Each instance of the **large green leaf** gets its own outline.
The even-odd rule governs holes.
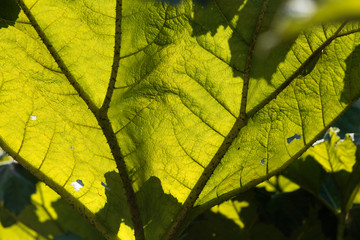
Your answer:
[[[140,225],[144,225],[146,239],[169,238],[175,234],[186,216],[185,224],[199,212],[244,190],[273,175],[299,156],[360,96],[359,67],[359,24],[354,22],[317,26],[303,33],[294,41],[271,50],[267,58],[255,57],[258,35],[268,30],[280,1],[257,0],[251,1],[215,0],[198,3],[187,0],[175,5],[155,0],[110,1],[88,0],[77,1],[63,0],[18,0],[21,10],[15,23],[0,30],[0,137],[0,146],[34,174],[49,185],[87,217],[109,239],[134,239],[134,232],[138,239],[143,239]]]

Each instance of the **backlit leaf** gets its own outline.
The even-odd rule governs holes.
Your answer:
[[[279,7],[279,1],[257,0],[248,1],[228,0],[199,1],[117,0],[18,0],[21,10],[16,21],[0,31],[0,146],[26,168],[50,186],[90,220],[109,239],[134,239],[134,233],[139,240],[143,239],[142,224],[147,240],[168,239],[176,234],[200,211],[229,198],[275,174],[301,155],[360,95],[360,47],[360,24],[340,22],[322,26],[318,25],[300,34],[296,40],[273,49],[264,57],[254,55],[258,46],[258,35],[267,31]],[[80,179],[84,186],[78,191],[70,184]]]

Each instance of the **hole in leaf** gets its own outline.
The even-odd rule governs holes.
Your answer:
[[[326,141],[325,140],[325,139],[322,139],[318,140],[311,145],[313,146],[317,145]]]
[[[297,134],[295,134],[291,137],[287,138],[287,143],[289,144],[294,140],[296,139],[299,140],[301,139],[301,136]]]
[[[111,190],[105,183],[101,182],[101,185],[105,187],[106,189],[110,191]]]
[[[265,164],[265,159],[263,159],[265,158],[261,159],[260,163],[263,165]]]
[[[76,181],[71,183],[70,185],[73,186],[75,191],[79,191],[80,189],[84,187],[84,182],[83,184],[82,180],[78,180],[80,179],[76,180]]]
[[[30,119],[33,121],[37,120],[37,117],[35,116],[30,116]]]
[[[355,133],[348,133],[349,136],[354,143],[355,140]]]

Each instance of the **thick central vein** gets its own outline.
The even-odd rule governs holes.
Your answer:
[[[131,215],[131,218],[134,226],[134,232],[136,240],[145,240],[144,231],[139,209],[137,204],[136,197],[126,166],[123,155],[120,148],[116,135],[112,127],[110,120],[108,116],[108,111],[114,90],[118,72],[120,59],[121,39],[122,27],[121,29],[122,11],[122,0],[116,0],[116,11],[115,34],[115,41],[113,61],[110,78],[105,98],[103,103],[101,107],[96,115],[96,117],[101,128],[108,143],[117,166],[118,171],[123,184],[127,201]]]
[[[200,194],[203,190],[206,184],[228,150],[230,146],[235,139],[238,135],[241,129],[245,126],[246,116],[246,111],[247,97],[252,61],[252,57],[257,38],[261,27],[264,16],[267,6],[269,0],[264,0],[262,8],[258,17],[257,24],[253,36],[252,41],[249,47],[248,55],[246,65],[242,91],[242,96],[239,116],[237,118],[232,128],[228,134],[224,139],[218,150],[213,157],[210,162],[204,170],[202,174],[190,193],[188,197],[185,201],[174,221],[173,221],[164,238],[164,240],[169,240],[173,238],[184,221],[186,216],[193,207]]]

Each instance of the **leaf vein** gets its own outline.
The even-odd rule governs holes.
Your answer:
[[[315,50],[301,66],[289,77],[273,92],[266,98],[251,110],[247,113],[248,119],[255,115],[255,114],[271,101],[276,98],[280,92],[281,92],[295,80],[312,61],[315,58],[320,54],[322,50],[330,44],[337,36],[337,35],[345,25],[347,23],[343,23],[337,30],[332,37],[328,38],[319,48]]]
[[[232,112],[226,105],[226,104],[221,101],[208,89],[204,86],[204,84],[197,80],[193,77],[187,72],[186,71],[186,75],[193,80],[207,92],[215,101],[231,115],[235,118],[236,118],[236,115],[233,113]]]
[[[176,133],[175,130],[173,131],[174,133],[174,135],[177,141],[177,142],[181,148],[182,150],[190,159],[203,168],[205,168],[205,166],[204,166],[193,157],[188,152],[180,142]],[[174,129],[176,128],[172,128]]]
[[[18,3],[28,18],[30,22],[42,41],[55,61],[58,65],[62,72],[65,76],[71,85],[72,85],[79,95],[86,103],[91,111],[95,114],[96,114],[98,108],[96,106],[91,100],[90,96],[86,93],[79,83],[77,82],[75,78],[69,70],[60,56],[42,29],[37,22],[35,18],[32,14],[30,10],[23,1],[24,0],[17,0]]]
[[[212,130],[224,138],[225,138],[225,135],[224,135],[220,132],[213,126],[209,123],[199,114],[194,111],[188,104],[183,101],[182,97],[179,97],[184,106],[195,116],[199,119],[207,126]]]
[[[218,0],[214,0],[214,3],[221,16],[228,25],[230,28],[235,34],[239,39],[242,42],[248,46],[250,46],[250,45],[241,35],[237,30],[230,22],[225,15],[223,11],[220,7],[217,1]]]
[[[55,128],[53,132],[53,133],[50,139],[49,144],[46,150],[46,152],[42,160],[40,166],[39,164],[38,170],[40,170],[43,164],[49,153],[50,148],[52,144],[53,139],[55,134]]]
[[[163,239],[168,240],[173,237],[184,220],[189,211],[192,209],[195,203],[206,184],[226,153],[229,148],[240,131],[245,125],[246,102],[248,87],[248,82],[250,74],[250,70],[253,52],[256,40],[262,24],[262,22],[269,0],[264,0],[261,11],[259,14],[256,27],[249,50],[249,54],[246,65],[242,99],[241,103],[239,116],[236,120],[233,126],[226,137],[224,139],[222,143],[208,165],[203,172],[191,191],[175,219],[170,226]]]
[[[206,48],[200,43],[198,39],[195,40],[197,41],[199,46],[207,52],[209,53],[224,63],[230,67],[234,70],[242,74],[246,73],[244,72],[246,71],[243,71],[232,65],[228,62],[222,58],[220,57],[210,50]]]

